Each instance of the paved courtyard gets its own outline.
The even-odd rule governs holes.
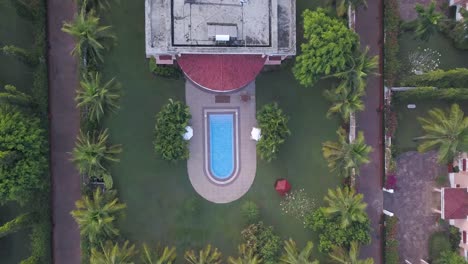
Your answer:
[[[256,172],[256,142],[250,139],[250,134],[252,127],[256,126],[255,86],[255,82],[251,83],[244,88],[228,94],[224,93],[222,95],[230,95],[230,103],[215,103],[215,97],[221,94],[211,92],[200,88],[191,82],[187,80],[186,85],[186,101],[190,109],[192,116],[191,125],[194,131],[194,135],[190,141],[190,157],[187,164],[189,178],[195,190],[204,198],[209,201],[216,203],[227,203],[238,199],[244,195],[250,188],[254,180]],[[238,174],[232,182],[222,185],[216,184],[210,180],[206,172],[205,165],[204,132],[204,109],[211,108],[219,110],[226,109],[237,109],[238,115],[238,143],[239,163]],[[251,98],[248,102],[241,101],[241,95],[249,94]]]
[[[434,181],[437,176],[447,173],[446,168],[437,164],[437,155],[435,151],[422,154],[414,151],[404,153],[397,158],[397,187],[394,194],[385,193],[384,208],[394,213],[399,218],[398,233],[399,247],[400,257],[402,261],[407,260],[413,263],[419,263],[421,259],[427,260],[428,256],[428,243],[430,235],[438,229],[437,223],[439,217],[430,210],[437,207],[437,199],[438,193],[434,193],[433,189],[435,185]]]

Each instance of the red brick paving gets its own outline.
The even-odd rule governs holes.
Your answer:
[[[78,85],[78,69],[76,59],[69,54],[74,46],[74,40],[69,36],[61,31],[63,21],[71,21],[76,13],[76,1],[70,0],[48,0],[48,35],[49,97],[50,103],[49,107],[50,123],[52,194],[52,208],[53,234],[52,239],[53,263],[60,264],[81,264],[80,237],[78,226],[69,213],[74,207],[74,202],[80,198],[80,190],[81,184],[79,175],[70,161],[70,156],[79,128],[79,112],[74,101],[75,91]]]
[[[181,57],[177,58],[177,62],[189,79],[200,86],[211,90],[224,92],[231,91],[244,87],[255,79],[263,67],[266,59],[259,55],[217,55],[195,54],[183,54]]]

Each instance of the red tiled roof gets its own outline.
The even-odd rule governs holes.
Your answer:
[[[444,219],[466,219],[468,215],[468,192],[466,188],[444,188]]]
[[[266,59],[259,55],[217,55],[195,54],[182,54],[177,60],[178,64],[190,80],[205,88],[216,91],[223,91],[223,92],[235,90],[245,86],[254,80],[263,67]]]

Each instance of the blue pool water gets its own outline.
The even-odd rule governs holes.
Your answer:
[[[233,114],[208,114],[209,122],[210,136],[209,140],[210,148],[210,169],[213,176],[221,180],[229,178],[232,174],[234,170],[234,118]]]

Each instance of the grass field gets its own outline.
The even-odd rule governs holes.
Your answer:
[[[26,48],[31,48],[33,44],[33,33],[32,24],[19,17],[16,13],[15,9],[10,5],[10,1],[0,1],[0,46],[13,44]],[[5,56],[0,52],[0,90],[6,84],[12,84],[25,91],[29,90],[32,83],[32,70],[16,59]],[[0,239],[0,262],[3,264],[16,264],[29,256],[29,246],[30,242],[28,234],[30,230],[22,230],[22,231],[5,237]],[[14,203],[10,203],[0,207],[0,225],[14,218],[23,212],[19,205]]]
[[[257,93],[256,97],[258,106],[276,100],[290,117],[291,136],[282,148],[279,159],[269,164],[259,161],[256,178],[253,187],[241,200],[225,205],[218,205],[205,201],[196,194],[188,179],[185,162],[173,164],[160,160],[153,151],[154,116],[169,98],[184,100],[184,82],[163,79],[154,77],[149,73],[144,51],[144,8],[143,1],[121,1],[119,8],[113,8],[106,20],[112,25],[118,39],[118,45],[106,56],[105,77],[115,77],[122,83],[124,92],[120,111],[107,120],[113,142],[123,144],[124,151],[121,155],[121,162],[111,169],[120,198],[128,205],[126,218],[119,223],[123,237],[138,243],[145,242],[152,243],[161,242],[177,246],[180,252],[189,247],[196,247],[211,243],[227,255],[234,254],[240,239],[240,233],[244,223],[240,213],[240,205],[247,200],[252,200],[260,206],[262,219],[268,224],[273,225],[276,231],[285,239],[291,237],[297,240],[302,247],[306,240],[312,239],[317,244],[316,236],[303,228],[303,224],[289,216],[283,216],[280,212],[279,203],[280,199],[273,189],[274,180],[280,177],[288,177],[295,189],[303,188],[320,204],[327,188],[336,186],[340,181],[330,174],[321,155],[321,143],[326,140],[335,138],[335,132],[339,125],[336,120],[329,120],[324,117],[328,106],[322,95],[323,89],[331,87],[329,83],[323,82],[312,88],[299,87],[288,67],[280,71],[261,74],[257,80]],[[298,1],[298,16],[305,7],[314,8],[312,1]]]

